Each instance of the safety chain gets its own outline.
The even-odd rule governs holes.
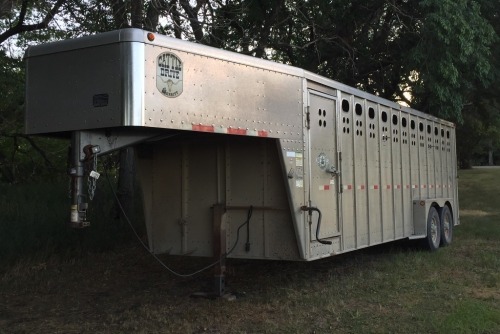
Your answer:
[[[72,178],[68,178],[68,198],[71,199],[72,199],[73,195],[72,189],[73,187],[73,182]]]
[[[100,174],[96,171],[97,169],[97,154],[93,154],[92,160],[93,158],[92,164],[88,178],[87,182],[88,188],[89,200],[93,200],[95,194],[97,179],[99,178]]]

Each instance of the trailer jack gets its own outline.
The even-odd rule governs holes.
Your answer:
[[[74,228],[82,228],[90,226],[90,223],[87,219],[87,212],[88,208],[87,197],[84,193],[83,179],[86,175],[89,180],[89,189],[88,189],[90,200],[92,200],[95,189],[95,183],[100,174],[95,171],[97,165],[97,154],[101,151],[99,146],[87,145],[82,148],[81,132],[73,132],[71,141],[70,158],[70,165],[68,173],[71,179],[70,186],[70,196],[71,200],[70,215],[70,221],[69,225]]]
[[[165,134],[159,130],[143,129],[136,129],[134,130],[126,129],[78,131],[73,131],[71,135],[71,146],[69,156],[69,168],[68,173],[71,179],[70,188],[70,192],[71,204],[70,208],[71,212],[69,226],[76,228],[88,227],[90,223],[87,219],[88,200],[92,200],[95,192],[96,182],[100,174],[96,171],[97,167],[97,157],[154,138],[166,138],[174,136],[176,134]],[[88,188],[88,197],[84,191],[84,178],[87,178]]]
[[[308,212],[310,217],[312,216],[312,212],[314,211],[318,212],[318,216],[316,232],[316,239],[319,243],[324,244],[330,245],[333,243],[330,241],[324,240],[319,237],[320,228],[321,224],[322,213],[321,212],[318,208],[314,207],[301,206],[301,210],[303,211],[307,211]]]

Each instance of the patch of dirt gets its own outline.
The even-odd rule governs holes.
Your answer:
[[[483,288],[479,288],[469,289],[468,293],[474,298],[478,299],[482,299],[486,300],[491,299],[495,300],[500,301],[500,290],[496,287],[492,288],[482,287]]]

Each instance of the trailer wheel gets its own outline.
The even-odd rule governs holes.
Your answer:
[[[452,241],[453,227],[453,217],[449,208],[446,204],[440,211],[440,218],[441,240],[441,244],[442,246],[446,246],[450,245]]]
[[[431,207],[429,210],[427,222],[427,236],[424,241],[425,241],[425,247],[431,251],[436,251],[439,247],[441,239],[441,234],[440,229],[441,231],[440,217],[435,207]]]

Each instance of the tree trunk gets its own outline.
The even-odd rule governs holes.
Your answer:
[[[493,156],[493,147],[494,147],[493,143],[493,139],[489,139],[487,142],[488,152],[488,166],[492,166],[494,165]]]
[[[143,1],[141,0],[132,0],[131,3],[131,26],[134,28],[138,28],[142,29],[143,27]]]

